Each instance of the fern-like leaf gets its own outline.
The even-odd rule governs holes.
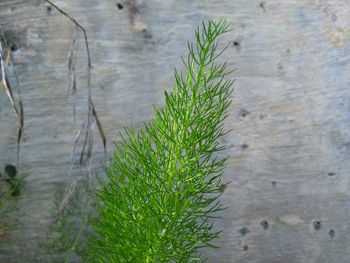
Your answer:
[[[112,163],[107,170],[107,180],[96,193],[98,204],[98,220],[93,224],[96,233],[89,243],[91,253],[95,253],[93,258],[99,262],[200,262],[199,248],[215,245],[210,242],[220,234],[213,230],[212,218],[217,216],[217,212],[223,209],[219,199],[222,184],[221,179],[226,159],[218,159],[216,153],[224,148],[218,144],[218,139],[226,133],[223,126],[223,121],[227,116],[230,103],[232,80],[226,79],[228,72],[226,63],[216,64],[216,58],[223,52],[218,50],[218,36],[230,30],[225,20],[210,21],[195,31],[196,40],[195,44],[188,44],[189,54],[185,61],[186,73],[175,71],[175,79],[173,92],[165,92],[165,108],[155,109],[155,118],[137,133],[131,128],[127,128],[122,142],[116,145],[116,150],[112,156]]]

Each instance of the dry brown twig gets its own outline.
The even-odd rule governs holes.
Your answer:
[[[0,41],[0,59],[1,75],[0,94],[3,88],[4,88],[14,111],[18,120],[19,126],[17,137],[17,169],[19,169],[20,145],[24,130],[24,114],[22,101],[21,96],[21,92],[19,79],[17,74],[15,70],[13,70],[16,81],[17,92],[18,96],[18,100],[17,104],[13,93],[13,89],[8,78],[7,73],[7,69],[9,66],[13,66],[11,55],[11,49],[8,44],[4,34],[0,27],[0,30],[2,41]]]
[[[92,100],[91,91],[91,59],[88,40],[87,33],[84,27],[83,27],[71,16],[66,12],[59,8],[59,7],[49,0],[44,0],[49,4],[66,17],[72,22],[83,32],[85,45],[87,54],[87,76],[88,98],[88,116],[87,121],[86,132],[84,143],[83,150],[81,154],[81,163],[85,154],[87,157],[91,156],[91,153],[85,151],[85,149],[92,150],[92,146],[87,147],[86,145],[89,141],[89,133],[93,133],[91,129],[93,126],[92,121],[96,121],[98,128],[103,144],[105,153],[106,151],[106,137],[103,130],[101,123],[97,115],[95,107]]]
[[[43,0],[75,24],[76,30],[68,55],[68,77],[67,92],[68,94],[71,90],[74,97],[73,116],[75,124],[76,106],[76,95],[77,91],[76,80],[76,75],[75,71],[76,67],[76,53],[78,37],[78,29],[84,34],[84,40],[87,56],[87,83],[88,93],[87,104],[88,108],[87,112],[87,116],[81,127],[77,132],[74,141],[71,156],[71,161],[65,194],[59,209],[57,219],[64,210],[74,192],[76,181],[71,182],[71,173],[74,165],[73,160],[75,151],[83,130],[85,130],[84,141],[80,157],[80,164],[83,164],[85,156],[85,160],[87,173],[87,183],[91,174],[93,142],[93,132],[95,124],[96,124],[103,143],[104,151],[106,158],[106,137],[101,123],[99,119],[92,99],[91,88],[91,60],[88,39],[86,30],[71,16],[49,0]],[[18,99],[16,100],[13,92],[14,90],[9,80],[7,71],[9,66],[13,65],[11,57],[11,49],[7,43],[5,36],[1,28],[0,30],[2,41],[0,41],[0,60],[1,74],[0,91],[4,88],[18,120],[19,125],[19,129],[17,137],[17,167],[19,168],[20,145],[24,130],[24,115],[19,78],[15,70],[13,70],[16,81]]]
[[[73,122],[75,125],[76,115],[76,97],[77,93],[76,80],[76,73],[75,73],[77,54],[76,50],[78,46],[77,36],[78,30],[77,26],[76,28],[75,26],[75,32],[72,40],[71,47],[68,54],[68,74],[67,93],[67,97],[71,91],[74,98],[73,107]]]
[[[80,163],[82,164],[85,156],[87,175],[87,181],[88,183],[91,172],[93,141],[93,131],[96,122],[98,130],[103,143],[104,151],[106,158],[106,137],[101,123],[99,119],[94,105],[92,100],[91,87],[91,60],[88,40],[87,33],[84,27],[79,24],[73,17],[49,0],[44,0],[50,5],[67,18],[83,33],[85,46],[87,55],[87,75],[88,101],[88,108],[87,117],[80,129],[77,131],[73,145],[71,160],[72,160],[75,152],[76,146],[81,136],[81,132],[85,129],[84,141],[80,157]],[[68,91],[72,90],[74,97],[77,91],[76,89],[75,62],[75,51],[77,47],[76,43],[77,39],[77,31],[73,38],[68,57]],[[56,222],[60,215],[64,210],[67,205],[70,198],[74,192],[75,187],[75,183],[71,181],[70,176],[74,164],[72,161],[71,165],[68,177],[68,181],[64,197],[59,209],[58,214],[55,220]],[[75,104],[74,106],[74,117],[75,115]]]

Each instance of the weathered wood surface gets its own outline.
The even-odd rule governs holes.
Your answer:
[[[225,40],[234,42],[225,55],[230,66],[237,68],[233,103],[227,125],[234,130],[224,141],[230,146],[227,152],[230,156],[226,177],[232,182],[222,195],[228,207],[218,225],[224,232],[219,242],[221,249],[208,251],[209,262],[306,263],[350,263],[350,198],[349,194],[350,146],[350,2],[346,0],[294,0],[286,1],[206,0],[186,1],[160,0],[140,1],[136,0],[122,1],[123,9],[118,8],[115,1],[80,0],[60,1],[56,0],[56,4],[71,14],[87,29],[93,63],[93,99],[108,137],[108,152],[113,150],[112,141],[121,127],[131,122],[139,127],[152,117],[152,104],[162,105],[163,91],[171,88],[173,65],[180,65],[179,55],[186,55],[186,40],[193,40],[193,29],[204,19],[226,16],[235,30],[226,35]],[[77,125],[72,124],[72,98],[66,99],[66,64],[68,49],[75,29],[66,19],[40,1],[14,0],[0,0],[0,24],[2,29],[11,33],[18,49],[13,53],[17,71],[20,76],[25,113],[25,141],[22,146],[21,170],[27,177],[26,191],[17,215],[21,224],[9,234],[8,241],[13,251],[2,260],[24,262],[37,254],[37,241],[44,233],[54,192],[63,189],[74,133],[83,118],[86,104],[85,53],[80,39]],[[16,161],[16,119],[4,94],[0,98],[0,168]],[[95,136],[95,164],[103,155],[100,139]]]

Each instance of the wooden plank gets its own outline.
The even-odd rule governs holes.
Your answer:
[[[347,0],[279,1],[212,0],[178,1],[170,0],[120,1],[124,8],[118,8],[115,1],[74,0],[58,1],[54,2],[74,16],[87,30],[90,42],[93,65],[93,99],[107,135],[109,154],[113,149],[112,142],[121,128],[131,122],[138,127],[152,117],[152,104],[162,105],[164,89],[171,89],[173,65],[180,66],[179,55],[186,55],[186,41],[193,39],[193,29],[204,19],[226,16],[234,28],[223,40],[233,42],[225,56],[230,66],[238,68],[235,74],[236,82],[231,113],[226,126],[234,131],[223,141],[230,146],[227,153],[231,155],[225,177],[232,182],[225,191],[223,197],[228,208],[217,226],[226,230],[219,242],[223,247],[218,250],[204,251],[210,262],[233,262],[350,263],[349,181],[348,177],[350,149],[350,95],[348,73],[350,69],[350,4]],[[75,129],[80,125],[86,111],[86,59],[82,39],[79,40],[77,121],[74,127],[72,117],[72,98],[66,99],[67,55],[74,28],[65,18],[39,1],[4,0],[0,2],[0,24],[3,30],[11,33],[18,48],[13,54],[17,70],[20,74],[25,115],[25,134],[21,156],[21,172],[27,176],[26,192],[16,215],[22,224],[10,233],[7,240],[13,251],[3,260],[23,262],[24,256],[37,256],[37,245],[34,241],[43,235],[49,219],[49,210],[54,192],[61,190],[65,182],[71,148]],[[0,168],[15,162],[16,150],[15,117],[4,95],[2,95],[0,117]],[[95,162],[103,158],[103,150],[96,133]]]

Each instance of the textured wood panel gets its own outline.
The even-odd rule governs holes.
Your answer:
[[[225,36],[225,40],[234,42],[225,56],[231,66],[237,68],[233,104],[227,126],[234,131],[224,140],[229,146],[230,161],[225,176],[232,182],[223,195],[227,208],[217,226],[226,230],[218,242],[223,248],[203,252],[209,256],[209,262],[294,263],[350,263],[350,198],[349,194],[350,120],[350,3],[346,0],[267,0],[262,2],[253,0],[202,0],[190,1],[158,0],[142,1],[136,0],[120,1],[124,8],[119,9],[115,0],[81,0],[57,1],[56,4],[70,13],[87,29],[93,63],[93,99],[108,137],[110,153],[113,149],[111,143],[122,126],[132,123],[138,127],[152,117],[152,104],[162,105],[164,90],[172,87],[172,67],[180,65],[179,55],[186,55],[186,41],[193,39],[193,29],[204,19],[226,16],[235,30]],[[66,65],[67,55],[74,28],[66,19],[40,1],[2,0],[0,4],[0,26],[9,32],[18,48],[13,54],[23,89],[26,129],[21,158],[21,170],[27,177],[26,192],[17,214],[21,225],[7,236],[13,254],[5,257],[22,263],[25,257],[37,255],[36,241],[44,234],[54,191],[60,190],[64,184],[75,129],[80,125],[86,111],[85,56],[82,39],[80,39],[77,125],[73,126],[71,98],[66,99]],[[0,168],[16,161],[16,121],[6,98],[3,94],[0,98]],[[99,138],[95,136],[95,164],[102,158],[103,152]]]

